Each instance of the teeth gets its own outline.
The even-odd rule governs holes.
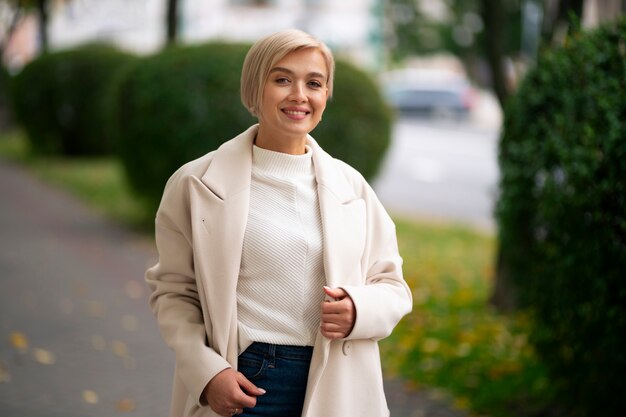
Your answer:
[[[290,115],[306,115],[306,112],[304,111],[299,111],[285,110],[284,112]]]

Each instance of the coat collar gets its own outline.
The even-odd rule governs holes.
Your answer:
[[[217,149],[210,165],[202,177],[202,182],[213,191],[216,195],[224,200],[241,192],[249,192],[250,187],[252,163],[252,146],[258,130],[258,124],[255,124],[230,141],[224,143]],[[341,173],[335,160],[319,146],[309,134],[306,142],[313,150],[313,161],[318,187],[322,187],[331,192],[341,204],[355,198],[355,193],[345,177]]]

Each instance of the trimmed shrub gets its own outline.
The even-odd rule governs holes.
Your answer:
[[[120,152],[132,188],[150,203],[151,210],[158,206],[166,180],[181,165],[212,150],[257,122],[240,103],[239,84],[242,64],[250,45],[211,43],[205,45],[171,47],[156,55],[144,58],[120,73],[118,80],[114,84],[109,105],[110,121],[120,139]],[[353,165],[365,175],[370,176],[376,172],[389,141],[390,133],[390,114],[373,82],[362,72],[345,63],[338,62],[334,98],[328,105],[323,122],[312,134],[329,153]]]
[[[499,158],[501,173],[501,194],[496,208],[503,259],[520,294],[522,303],[532,311],[536,320],[532,341],[551,372],[562,399],[573,415],[613,416],[626,414],[623,377],[626,371],[626,174],[626,28],[626,19],[616,25],[574,35],[563,48],[547,52],[525,79],[518,93],[507,106]]]
[[[122,72],[112,86],[111,99],[108,106],[110,122],[119,138],[119,150],[130,184],[137,194],[148,201],[152,210],[157,206],[167,179],[181,165],[214,149],[247,128],[255,122],[241,103],[239,97],[239,85],[240,71],[248,47],[243,45],[215,43],[206,45],[186,46],[173,46],[160,53],[140,60]]]
[[[384,155],[390,143],[391,135],[392,114],[385,102],[376,84],[365,72],[341,60],[337,60],[336,67],[333,98],[328,104],[323,116],[323,120],[311,134],[325,150],[335,157],[342,160],[357,169],[366,179],[371,179],[377,174]]]
[[[103,118],[104,110],[104,95],[107,84],[118,69],[132,60],[133,56],[108,45],[92,44],[69,50],[45,54],[30,63],[15,78],[14,87],[14,98],[16,117],[26,131],[33,151],[42,154],[86,155],[111,154],[115,147],[109,140]]]

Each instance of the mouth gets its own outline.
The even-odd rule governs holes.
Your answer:
[[[285,108],[287,109],[282,109],[282,112],[287,115],[287,117],[298,120],[304,118],[311,113],[311,112],[305,109],[301,109]]]

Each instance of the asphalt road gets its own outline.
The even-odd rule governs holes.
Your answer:
[[[489,231],[494,230],[493,211],[498,182],[497,150],[498,128],[464,121],[433,121],[421,119],[399,119],[394,126],[391,144],[378,177],[372,184],[382,202],[391,213],[408,217],[450,221],[468,225]]]

